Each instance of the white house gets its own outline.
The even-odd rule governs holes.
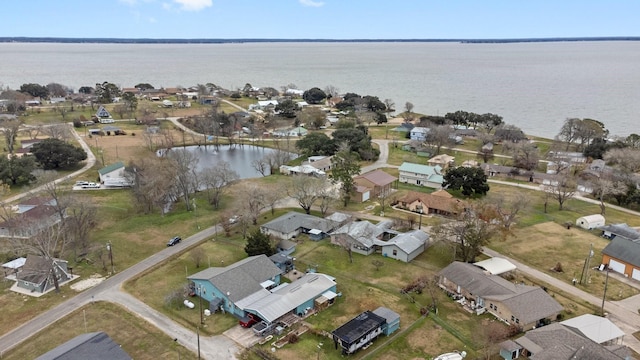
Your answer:
[[[430,130],[429,128],[421,127],[414,127],[414,128],[410,130],[410,139],[413,140],[422,141],[426,140],[427,135]]]
[[[595,214],[593,215],[589,215],[580,217],[576,221],[576,226],[589,230],[600,227],[605,225],[605,217],[599,214]]]
[[[440,166],[431,166],[412,163],[404,162],[399,169],[399,182],[429,187],[438,189],[442,187],[443,180],[442,169]]]
[[[126,174],[124,163],[120,162],[115,163],[98,170],[101,183],[108,187],[127,187],[132,186],[132,178]]]

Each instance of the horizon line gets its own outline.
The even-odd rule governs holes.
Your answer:
[[[98,43],[232,43],[285,42],[452,42],[475,43],[494,43],[517,42],[551,42],[574,41],[640,41],[640,36],[609,36],[587,37],[542,37],[520,38],[429,38],[401,38],[387,39],[365,38],[340,39],[322,38],[132,38],[102,37],[96,38],[86,37],[43,37],[19,36],[7,37],[0,37],[0,42],[48,42],[71,43],[100,42]]]

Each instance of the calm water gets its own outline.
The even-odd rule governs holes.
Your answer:
[[[234,171],[238,173],[239,177],[243,179],[261,177],[262,175],[251,165],[253,161],[261,159],[266,155],[274,151],[274,149],[250,146],[241,146],[232,147],[226,145],[217,147],[212,146],[188,146],[183,149],[195,154],[198,160],[196,171],[200,172],[204,169],[213,167],[224,161],[230,163]],[[177,150],[182,150],[182,147],[176,147]]]
[[[640,133],[637,122],[640,112],[640,42],[622,41],[618,42],[569,42],[485,44],[439,43],[274,43],[218,44],[56,44],[0,43],[0,83],[15,89],[22,84],[32,82],[42,84],[56,82],[76,88],[106,81],[128,88],[143,81],[158,87],[189,86],[209,82],[228,88],[240,88],[247,84],[279,88],[292,82],[302,89],[332,85],[342,91],[393,99],[399,111],[407,101],[414,103],[414,111],[434,115],[460,110],[482,113],[490,112],[502,115],[506,122],[519,126],[527,133],[550,137],[556,134],[567,117],[593,118],[604,122],[613,135],[625,135],[633,132]]]

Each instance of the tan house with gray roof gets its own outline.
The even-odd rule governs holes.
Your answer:
[[[489,274],[482,269],[472,264],[461,262],[453,262],[439,272],[439,283],[440,287],[453,294],[461,297],[461,301],[472,310],[479,314],[489,312],[501,320],[511,325],[516,325],[525,331],[553,321],[564,308],[540,287],[513,283],[499,276]]]

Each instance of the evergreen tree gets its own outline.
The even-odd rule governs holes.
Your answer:
[[[272,246],[270,236],[261,232],[259,229],[257,229],[247,237],[247,243],[245,247],[245,251],[249,256],[253,256],[263,254],[267,256],[272,256],[275,252]]]

